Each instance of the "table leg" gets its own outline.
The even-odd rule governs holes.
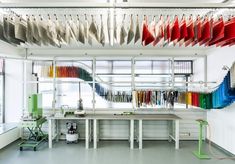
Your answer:
[[[139,149],[142,149],[143,147],[143,139],[142,138],[143,134],[142,129],[143,131],[142,126],[142,120],[139,120]]]
[[[48,136],[49,148],[52,148],[52,121],[50,118],[48,121]]]
[[[179,149],[179,120],[175,120],[175,149]]]
[[[85,139],[85,145],[86,149],[89,149],[89,119],[86,119],[85,122],[85,134],[86,132]]]
[[[134,120],[130,120],[130,148],[133,149],[134,149]]]
[[[100,130],[100,124],[99,126],[100,121],[98,119],[96,123],[97,125],[97,142],[101,141],[100,140],[100,133],[99,128]]]
[[[93,127],[93,140],[94,144],[93,142],[94,146],[94,149],[98,148],[97,147],[97,120],[96,119],[92,120],[94,121],[93,124],[94,124]]]
[[[59,120],[56,120],[56,134],[57,132],[56,141],[58,142],[59,141],[60,133],[59,124]]]
[[[89,120],[89,142],[93,141],[92,140],[92,136],[91,138],[92,134],[92,122],[93,124],[92,120]]]

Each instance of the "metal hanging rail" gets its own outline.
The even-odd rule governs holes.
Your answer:
[[[179,8],[186,9],[199,9],[203,8],[204,9],[208,8],[206,9],[229,8],[235,8],[235,4],[227,2],[228,3],[135,3],[137,2],[131,3],[127,2],[121,3],[112,3],[84,2],[59,2],[55,3],[51,2],[43,3],[34,3],[30,2],[32,3],[0,3],[0,8],[124,8],[122,9],[129,8],[159,8],[164,9],[162,8],[169,9]]]

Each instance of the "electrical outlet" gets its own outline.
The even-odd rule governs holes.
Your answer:
[[[184,133],[180,133],[180,136],[191,136],[191,133],[190,132],[186,132]]]

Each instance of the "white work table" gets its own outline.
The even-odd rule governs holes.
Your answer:
[[[119,115],[109,114],[97,114],[92,116],[93,120],[93,137],[94,149],[98,148],[97,147],[97,140],[98,142],[97,133],[98,130],[97,125],[99,124],[99,120],[118,120],[122,121],[125,120],[130,122],[129,138],[130,144],[130,148],[133,149],[134,147],[134,115],[123,115],[117,114]]]
[[[172,127],[173,127],[173,123],[175,124],[174,129],[172,128],[172,133],[170,130],[169,133],[169,140],[173,139],[175,142],[175,149],[179,149],[179,121],[181,118],[173,114],[141,114],[125,115],[117,114],[119,115],[109,114],[88,114],[84,116],[86,117],[77,117],[73,116],[63,117],[48,117],[49,126],[48,131],[49,148],[52,148],[52,141],[55,137],[52,136],[53,126],[52,121],[55,121],[55,123],[58,124],[58,120],[85,120],[85,134],[86,146],[87,150],[89,148],[90,134],[90,120],[93,120],[93,137],[94,149],[98,148],[97,147],[97,140],[98,142],[97,134],[98,130],[97,125],[98,127],[99,120],[118,120],[122,121],[125,120],[130,122],[129,138],[130,142],[130,148],[133,149],[134,147],[134,121],[138,121],[139,136],[138,137],[139,145],[139,149],[142,149],[143,145],[143,121],[151,120],[154,121],[168,121],[172,122],[171,127]],[[56,130],[58,134],[59,128],[58,130],[58,125],[57,124],[57,128]],[[57,136],[57,141],[58,139],[58,135]]]
[[[143,114],[139,115],[135,115],[135,120],[138,120],[139,122],[139,149],[142,149],[143,147],[143,121],[168,121],[172,122],[171,127],[172,131],[169,130],[169,140],[173,139],[175,142],[175,149],[179,149],[179,121],[181,118],[173,114]],[[175,124],[174,128],[175,128],[173,131],[173,123]],[[174,132],[175,134],[172,133]]]

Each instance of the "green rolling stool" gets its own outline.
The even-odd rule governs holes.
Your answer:
[[[210,158],[206,153],[202,152],[202,139],[203,141],[202,134],[203,126],[205,126],[205,128],[208,124],[208,122],[204,120],[200,119],[197,119],[199,120],[195,120],[199,123],[200,129],[199,135],[198,150],[194,151],[193,154],[200,159],[210,159]]]

